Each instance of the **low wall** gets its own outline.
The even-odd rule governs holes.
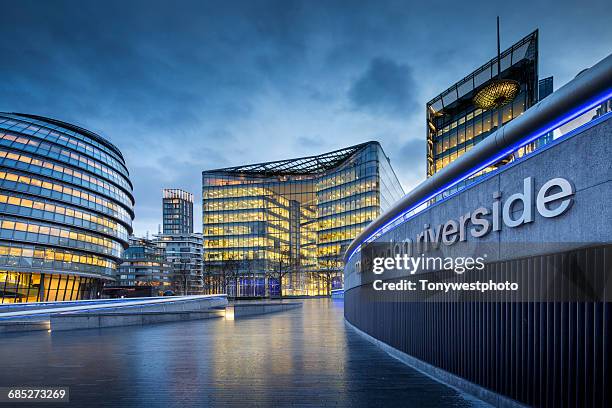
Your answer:
[[[14,312],[33,311],[44,309],[54,309],[75,306],[89,306],[93,307],[96,305],[110,305],[132,301],[136,302],[154,299],[150,297],[146,298],[130,298],[122,299],[124,298],[108,299],[92,299],[73,301],[36,302],[5,304],[0,304],[0,316],[4,313]]]
[[[96,313],[60,314],[51,316],[51,327],[52,331],[59,331],[113,327],[154,324],[158,323],[184,321],[224,317],[224,313],[223,309],[213,310],[166,312],[108,313]]]
[[[9,333],[23,332],[34,331],[46,331],[50,329],[49,321],[11,321],[9,322],[0,322],[0,334]]]
[[[164,302],[122,306],[117,308],[111,307],[107,308],[72,312],[50,314],[51,331],[58,331],[83,329],[152,324],[157,323],[223,317],[223,307],[227,305],[227,298],[223,296],[215,297],[202,297],[168,299]]]
[[[199,297],[192,299],[184,299],[178,298],[175,300],[170,300],[166,302],[149,304],[130,305],[114,308],[98,310],[99,313],[110,314],[142,313],[157,312],[188,312],[206,310],[217,307],[223,307],[227,305],[227,298],[219,296],[220,297]],[[90,313],[86,311],[80,313]]]
[[[226,308],[226,318],[234,318],[279,312],[301,307],[303,303],[297,302],[288,302],[284,303],[279,302],[275,303],[249,303],[229,305]]]

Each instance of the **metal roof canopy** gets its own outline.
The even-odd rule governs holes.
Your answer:
[[[426,104],[427,108],[431,107],[437,112],[443,110],[472,91],[477,89],[483,84],[495,77],[494,73],[497,69],[498,58],[496,56],[480,67],[442,92],[431,100]],[[502,72],[527,57],[527,53],[530,46],[537,47],[538,34],[538,30],[535,30],[502,52],[500,56],[501,68]]]
[[[346,162],[347,160],[366,147],[372,145],[378,145],[379,143],[375,141],[371,141],[318,155],[299,158],[259,163],[247,165],[217,169],[203,171],[203,174],[216,173],[223,173],[235,175],[277,176],[288,175],[319,175],[336,168]]]

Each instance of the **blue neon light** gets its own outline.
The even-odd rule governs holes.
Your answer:
[[[500,153],[496,156],[473,169],[469,170],[454,180],[434,192],[380,227],[360,242],[347,259],[347,263],[353,257],[356,252],[360,251],[362,245],[382,234],[391,231],[408,220],[409,217],[386,231],[383,231],[398,220],[439,194],[456,185],[470,176],[497,162],[522,147],[532,142],[542,136],[573,120],[606,101],[612,98],[612,91],[608,91],[603,96],[595,98],[578,108],[572,111],[551,125],[542,130],[532,133],[532,135],[516,143]]]

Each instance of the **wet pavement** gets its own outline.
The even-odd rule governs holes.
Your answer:
[[[395,360],[344,325],[342,313],[342,301],[326,299],[304,300],[303,308],[284,312],[229,321],[218,319],[162,324],[139,327],[126,327],[50,333],[7,334],[0,337],[0,386],[69,386],[71,406],[182,407],[198,406],[359,407],[463,407],[483,404],[412,369]],[[46,403],[35,406],[53,406]]]

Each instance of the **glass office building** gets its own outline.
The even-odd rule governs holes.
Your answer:
[[[321,155],[213,170],[203,171],[203,244],[205,289],[211,293],[227,292],[229,296],[244,297],[279,296],[304,296],[327,295],[331,288],[342,287],[343,252],[350,242],[365,226],[403,195],[403,190],[379,143],[369,142]]]
[[[538,31],[536,30],[500,54],[500,70],[498,79],[498,66],[497,56],[434,98],[426,104],[427,134],[427,177],[431,176],[452,162],[503,125],[519,115],[539,101],[538,88],[552,92],[552,80],[538,84]],[[474,101],[475,96],[482,90],[499,79],[511,80],[520,87],[517,94],[507,103],[491,109],[481,109]],[[544,139],[524,148],[529,150],[546,141]],[[525,150],[515,153],[520,156]]]
[[[193,194],[179,189],[164,189],[162,202],[163,208],[163,234],[188,234],[193,233]]]
[[[74,125],[48,118],[24,114],[0,113],[0,303],[74,300],[98,297],[104,281],[112,281],[132,230],[134,200],[128,170],[121,152],[111,143],[94,133]]]

